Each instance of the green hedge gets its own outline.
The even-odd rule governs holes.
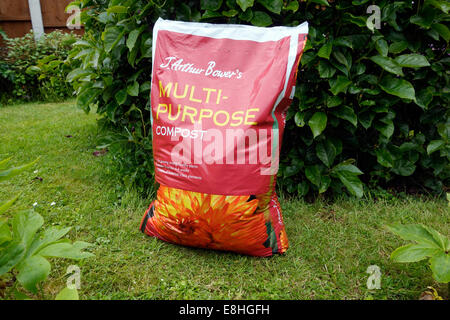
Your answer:
[[[69,63],[65,62],[74,42],[77,40],[77,36],[59,31],[55,31],[44,35],[39,41],[35,41],[33,32],[29,32],[25,36],[16,38],[8,38],[4,32],[0,33],[6,44],[4,48],[0,48],[0,83],[1,87],[0,96],[0,104],[7,104],[19,101],[58,101],[66,99],[72,95],[73,91],[71,85],[66,82],[66,77],[68,73],[72,68]]]
[[[295,25],[307,20],[310,24],[309,40],[302,59],[294,102],[289,110],[279,175],[279,185],[290,192],[302,195],[347,190],[354,195],[363,196],[363,184],[370,186],[408,186],[442,192],[450,178],[449,62],[448,45],[450,34],[448,27],[448,2],[435,0],[415,1],[354,1],[209,0],[196,1],[96,0],[73,1],[84,9],[81,20],[85,25],[86,33],[83,40],[77,42],[70,56],[78,61],[78,67],[69,74],[68,78],[78,93],[78,106],[87,111],[95,104],[104,124],[114,129],[115,133],[108,136],[105,143],[112,150],[121,175],[138,186],[151,186],[152,168],[148,97],[150,88],[152,24],[159,18],[218,23],[251,24],[258,26]],[[367,10],[372,3],[380,8],[381,28],[377,29],[372,16]]]

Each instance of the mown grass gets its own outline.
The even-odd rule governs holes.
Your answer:
[[[281,198],[291,248],[285,255],[268,258],[258,258],[177,246],[144,236],[138,229],[139,222],[151,199],[140,199],[133,190],[122,191],[107,158],[93,156],[98,136],[95,115],[86,115],[75,107],[73,102],[54,104],[26,104],[0,108],[0,159],[12,156],[15,164],[23,163],[41,157],[35,172],[30,171],[0,185],[0,199],[5,199],[19,192],[23,193],[14,208],[18,210],[31,207],[37,202],[35,209],[44,216],[47,225],[72,226],[70,238],[92,242],[96,245],[92,250],[96,257],[81,262],[53,259],[53,269],[44,289],[47,298],[55,296],[66,284],[65,272],[70,263],[79,265],[82,272],[80,298],[85,299],[368,299],[416,299],[427,286],[434,286],[446,297],[446,287],[435,283],[426,263],[398,264],[390,262],[389,253],[404,242],[385,230],[384,225],[397,221],[405,223],[425,223],[448,236],[450,229],[450,216],[447,203],[442,200],[408,197],[397,199],[360,200],[343,198],[332,203],[319,200],[312,204],[296,199]],[[382,271],[381,290],[368,290],[366,284],[369,275],[365,272],[370,265],[378,265]]]

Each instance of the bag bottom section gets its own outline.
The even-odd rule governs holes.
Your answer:
[[[185,246],[226,251],[253,256],[266,257],[286,252],[288,245],[288,241],[281,212],[281,208],[275,193],[260,195],[238,196],[213,195],[172,188],[161,185],[158,190],[156,200],[151,203],[141,220],[140,230],[147,235],[171,243]]]

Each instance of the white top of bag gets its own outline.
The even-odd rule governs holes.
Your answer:
[[[271,27],[259,27],[246,25],[226,24],[213,24],[207,23],[187,22],[166,20],[159,18],[154,26],[154,33],[160,30],[164,30],[199,36],[209,37],[217,39],[249,40],[258,42],[277,41],[285,37],[308,33],[308,23],[305,22],[295,27],[287,27],[283,26]]]

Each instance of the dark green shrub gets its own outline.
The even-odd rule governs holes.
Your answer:
[[[450,34],[448,27],[448,2],[435,0],[415,1],[326,1],[236,0],[168,1],[150,2],[143,0],[84,0],[73,2],[83,8],[82,21],[85,25],[86,33],[83,40],[77,42],[70,56],[78,62],[78,67],[67,76],[78,94],[77,105],[88,112],[91,105],[96,105],[98,113],[104,116],[103,121],[126,136],[115,141],[124,149],[120,162],[128,164],[122,175],[138,177],[151,186],[151,161],[149,111],[148,101],[151,75],[151,51],[152,25],[158,17],[191,21],[253,24],[258,26],[295,25],[306,20],[311,24],[308,44],[302,59],[295,97],[289,112],[279,176],[280,186],[290,192],[302,195],[329,191],[341,192],[344,186],[352,194],[359,196],[363,195],[363,185],[358,176],[367,184],[386,186],[412,186],[419,189],[425,188],[440,192],[449,181],[450,173],[449,66],[448,45]],[[367,9],[372,3],[380,7],[381,29],[375,29]],[[147,172],[142,179],[141,172]]]
[[[0,47],[0,100],[0,107],[7,99],[7,93],[11,91],[11,88],[12,84],[9,78],[9,67],[5,60],[6,54],[6,48],[2,47]],[[4,42],[7,38],[6,33],[0,28],[0,36],[3,40]]]
[[[4,104],[5,104],[8,99],[8,92],[10,92],[12,87],[12,86],[11,80],[10,82],[8,74],[9,74],[9,69],[8,65],[5,61],[0,59],[0,89],[1,87],[0,94],[0,106]]]
[[[72,95],[73,89],[66,83],[65,78],[71,68],[69,63],[64,63],[76,39],[75,35],[55,31],[42,37],[39,41],[35,41],[33,33],[31,32],[20,38],[6,38],[6,52],[1,59],[0,66],[0,73],[4,81],[8,81],[3,92],[4,98],[7,102],[20,101],[49,101],[62,100]]]

